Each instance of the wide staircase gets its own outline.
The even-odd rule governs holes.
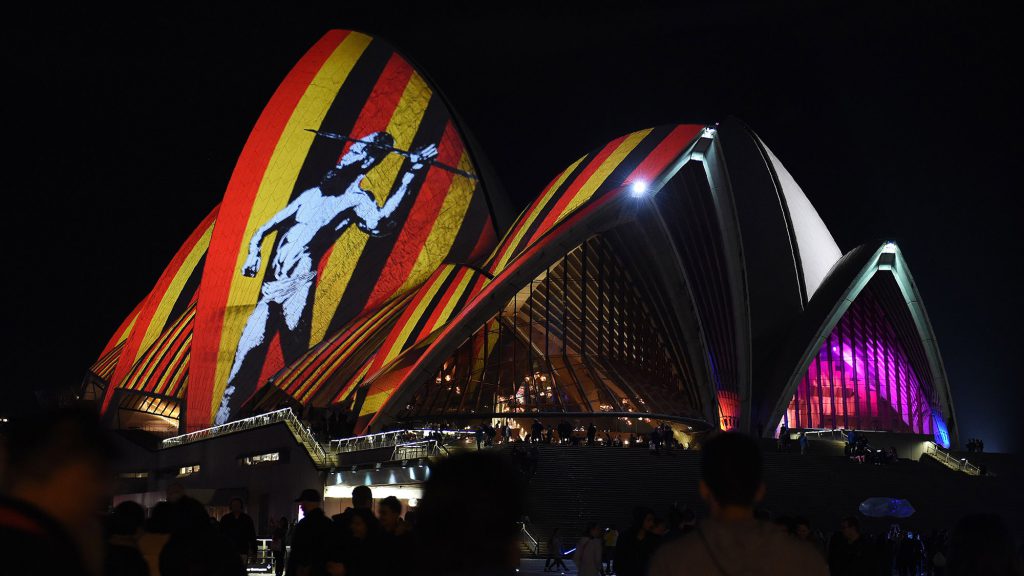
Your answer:
[[[847,459],[824,446],[812,446],[812,454],[778,453],[766,441],[763,472],[768,492],[760,507],[773,517],[804,516],[825,533],[831,532],[842,517],[857,513],[859,503],[870,497],[907,498],[916,509],[911,519],[869,519],[861,517],[868,532],[884,531],[894,521],[914,531],[951,527],[963,515],[974,512],[1004,512],[1008,507],[1024,511],[1024,499],[1010,478],[969,476],[925,459],[921,461],[904,460],[884,465],[860,464]],[[621,533],[630,523],[633,509],[639,506],[651,507],[660,518],[674,505],[693,508],[701,516],[708,514],[699,497],[700,453],[696,451],[666,451],[652,456],[647,449],[579,446],[540,445],[537,471],[529,483],[530,510],[522,552],[529,557],[535,555],[534,539],[539,543],[539,557],[547,555],[547,539],[558,526],[564,549],[573,548],[588,521],[617,526]]]

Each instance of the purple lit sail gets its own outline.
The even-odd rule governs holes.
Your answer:
[[[940,414],[937,420],[932,407],[936,404],[927,392],[931,389],[914,368],[905,348],[877,298],[867,288],[856,299],[813,358],[784,415],[782,423],[793,428],[859,429],[934,434],[938,443],[948,446],[949,438]]]

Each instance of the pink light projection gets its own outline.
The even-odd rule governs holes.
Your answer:
[[[936,432],[932,406],[923,381],[912,367],[907,355],[895,331],[878,302],[868,290],[857,298],[825,341],[811,363],[788,406],[781,423],[793,428],[805,428],[877,430],[931,434]]]

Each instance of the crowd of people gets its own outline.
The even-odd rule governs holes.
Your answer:
[[[802,518],[767,518],[756,509],[765,493],[759,445],[752,438],[736,433],[722,433],[702,443],[700,492],[710,515],[700,520],[691,508],[674,506],[660,517],[651,509],[637,508],[627,529],[590,522],[576,540],[567,527],[551,535],[546,570],[565,571],[570,560],[580,576],[651,576],[691,574],[832,574],[836,575],[909,574],[1021,574],[1020,549],[999,516],[977,515],[964,518],[952,532],[920,535],[894,527],[882,535],[863,534],[857,516],[846,517],[828,539]],[[212,519],[206,506],[174,483],[149,514],[136,502],[122,501],[105,514],[98,514],[99,504],[110,499],[110,463],[114,451],[94,415],[71,411],[20,423],[7,434],[0,505],[0,543],[5,553],[5,574],[153,575],[243,575],[256,550],[256,532],[240,498],[232,500],[227,515]],[[276,573],[300,576],[359,576],[364,574],[513,575],[519,565],[528,471],[500,452],[483,450],[459,453],[435,463],[415,511],[407,511],[394,496],[375,501],[369,487],[359,486],[352,491],[352,507],[330,518],[324,512],[322,495],[316,487],[303,490],[296,500],[304,515],[293,527],[285,517],[274,524],[271,543]]]
[[[104,502],[110,502],[112,487],[111,461],[118,455],[95,413],[79,409],[23,419],[5,431],[0,498],[0,548],[4,553],[3,574],[173,576],[242,576],[257,550],[253,521],[238,498],[231,501],[227,515],[212,519],[205,504],[185,493],[180,484],[171,484],[164,499],[151,508],[148,519],[143,506],[127,499],[103,514]],[[401,502],[393,496],[374,501],[369,487],[357,487],[352,494],[352,507],[330,518],[324,514],[322,495],[316,488],[304,489],[296,500],[304,515],[294,526],[284,517],[274,524],[271,542],[276,573],[300,576],[394,574],[512,573],[516,566],[526,490],[522,474],[506,456],[486,451],[453,455],[434,466],[416,512],[404,511]]]
[[[578,542],[566,541],[564,529],[556,529],[549,540],[545,571],[566,572],[565,558],[573,561],[580,576],[630,576],[692,574],[828,574],[846,576],[1021,574],[1021,552],[1002,517],[980,514],[966,517],[951,531],[935,530],[925,535],[902,529],[898,524],[891,524],[887,532],[876,534],[864,533],[856,515],[843,518],[831,535],[815,529],[806,518],[786,516],[774,517],[756,506],[767,490],[761,479],[760,454],[756,442],[745,436],[728,432],[706,442],[702,454],[702,478],[699,489],[711,515],[699,521],[693,508],[674,505],[661,517],[649,508],[635,508],[631,525],[621,533],[613,526],[601,527],[596,523],[588,524]]]
[[[971,438],[966,443],[967,451],[971,453],[984,453],[984,444],[983,440],[976,438]]]
[[[631,433],[613,432],[609,430],[600,431],[594,423],[590,422],[585,426],[574,426],[568,420],[563,419],[555,425],[547,425],[539,419],[534,419],[528,431],[521,435],[519,429],[511,428],[505,423],[500,427],[501,437],[496,441],[496,430],[487,423],[480,424],[476,430],[477,447],[488,446],[499,442],[541,444],[572,446],[594,446],[640,448],[648,449],[653,454],[658,454],[667,449],[687,448],[689,446],[680,441],[670,425],[663,423],[654,425],[649,433]]]

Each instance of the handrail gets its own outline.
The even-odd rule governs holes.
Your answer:
[[[939,448],[934,442],[925,441],[925,453],[931,456],[944,465],[953,470],[960,471],[970,475],[977,476],[981,474],[980,468],[965,459],[958,459]]]
[[[288,409],[288,417],[284,420],[295,437],[309,450],[311,455],[315,461],[322,466],[328,465],[328,456],[323,447],[313,434],[311,430],[307,427]]]
[[[333,440],[329,444],[329,451],[333,454],[394,447],[404,443],[427,440],[433,437],[439,433],[443,436],[461,436],[472,437],[476,431],[468,430],[444,430],[414,429],[397,430]]]
[[[540,544],[530,533],[527,529],[525,523],[521,523],[521,532],[528,540],[532,547],[534,554],[539,555],[539,548]]]
[[[290,407],[262,414],[193,432],[161,440],[160,449],[165,449],[234,433],[267,426],[281,422],[285,423],[297,441],[305,446],[313,459],[320,465],[326,465],[328,457],[326,452],[309,429],[296,417]]]
[[[431,439],[429,440],[398,444],[393,448],[391,459],[393,461],[418,458],[434,456],[438,449],[438,444],[436,440]]]
[[[824,435],[827,435],[835,439],[837,435],[842,435],[844,438],[847,432],[848,431],[836,429],[820,429],[816,430],[799,430],[807,436],[818,436],[819,438]],[[790,432],[794,432],[791,429]]]
[[[220,436],[236,432],[264,426],[275,423],[285,421],[289,416],[294,417],[289,407],[275,411],[258,415],[216,426],[168,438],[161,441],[161,448],[168,448]]]

